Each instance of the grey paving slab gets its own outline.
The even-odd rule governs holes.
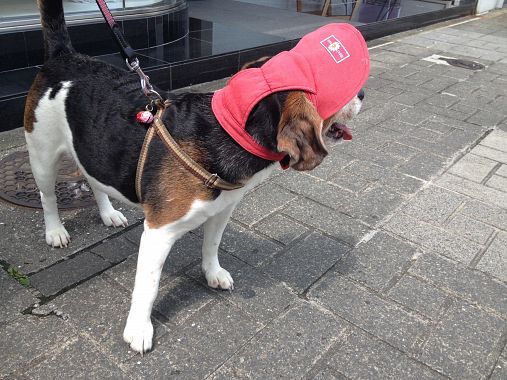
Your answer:
[[[137,356],[123,364],[124,370],[138,378],[163,379],[171,378],[186,379],[203,379],[208,376],[247,341],[251,339],[262,326],[257,324],[232,304],[224,302],[213,302],[202,309],[200,313],[196,315],[177,328],[173,328],[164,336],[157,340],[156,349],[141,358]]]
[[[187,233],[173,245],[168,255],[163,267],[160,282],[161,287],[170,282],[184,272],[186,268],[190,267],[197,262],[200,261],[201,255],[202,239],[192,233]],[[129,291],[133,290],[137,261],[137,255],[133,255],[122,263],[113,267],[103,274],[106,276],[113,279]]]
[[[281,187],[271,183],[267,183],[267,184],[256,189],[243,198],[233,214],[233,218],[245,224],[250,226],[277,210],[281,208],[298,196]]]
[[[505,152],[507,152],[507,133],[499,130],[495,130],[497,131],[494,131],[481,141],[481,145],[487,146],[491,148]]]
[[[386,230],[436,252],[466,264],[470,263],[483,247],[460,236],[419,220],[402,213],[398,213],[393,217],[382,227]]]
[[[358,285],[335,271],[331,271],[327,274],[313,287],[309,293],[310,298],[321,304],[348,321],[372,334],[405,351],[410,350],[412,345],[420,334],[427,328],[427,322],[411,314],[394,302],[381,298],[376,294]]]
[[[284,282],[298,293],[301,293],[320,277],[349,251],[349,247],[343,244],[322,235],[314,232],[296,245],[278,255],[271,261],[264,264],[261,269],[272,277]]]
[[[183,323],[193,315],[201,310],[205,306],[217,298],[216,294],[214,294],[206,287],[186,277],[180,277],[164,286],[160,287],[158,297],[153,306],[156,311],[165,317],[166,321],[170,324],[179,325]]]
[[[308,303],[304,303],[293,307],[260,332],[257,336],[225,363],[218,371],[213,374],[212,379],[221,379],[242,378],[246,379],[293,378],[302,376],[309,368],[329,347],[344,330],[348,324],[337,319],[329,313]]]
[[[176,341],[191,349],[201,352],[205,358],[206,354],[213,356],[218,362],[223,362],[239,349],[242,345],[256,334],[264,325],[246,315],[238,307],[226,302],[215,302],[210,304],[178,328],[172,331],[167,337],[167,344]]]
[[[115,362],[123,362],[136,355],[123,340],[122,335],[130,305],[130,294],[119,287],[113,286],[111,282],[105,280],[102,275],[86,282],[58,297],[51,302],[68,317],[66,323],[72,325],[74,329],[90,338],[95,344],[100,346],[101,351],[115,358]],[[155,321],[154,326],[156,337],[165,333],[166,329]]]
[[[49,316],[45,318],[40,318],[28,315],[2,326],[1,325],[0,345],[3,349],[0,352],[0,377],[4,377],[11,374],[15,371],[22,372],[29,369],[31,363],[49,353],[53,350],[64,345],[75,335],[69,323],[55,316]]]
[[[90,251],[101,257],[105,260],[112,264],[116,264],[137,253],[139,248],[129,240],[122,237],[116,237],[111,239],[107,239],[100,244],[91,248]]]
[[[407,160],[414,156],[414,155],[418,153],[418,150],[406,145],[398,143],[399,142],[392,142],[383,147],[382,150],[387,153],[396,157],[403,158],[401,159]]]
[[[467,215],[471,218],[476,219],[488,224],[496,227],[500,229],[507,230],[507,210],[494,206],[495,205],[486,204],[477,200],[472,199],[467,201],[464,206],[460,209],[460,213]]]
[[[437,372],[408,356],[384,342],[358,329],[354,328],[345,338],[336,345],[337,348],[327,364],[349,378],[360,379],[444,379],[445,377]]]
[[[507,166],[506,164],[502,164],[498,169],[495,174],[500,176],[507,177]]]
[[[336,264],[335,269],[339,272],[367,285],[369,287],[381,291],[395,275],[399,275],[410,261],[416,252],[415,248],[400,240],[392,237],[383,232],[379,232],[371,239],[366,242],[359,245]]]
[[[383,185],[393,189],[403,194],[413,194],[423,186],[424,182],[421,180],[408,175],[393,171],[390,171],[380,178],[379,182]]]
[[[248,265],[229,255],[230,256],[220,260],[222,267],[226,268],[231,274],[234,280],[234,292],[225,292],[217,289],[215,293],[225,300],[234,304],[250,316],[253,320],[263,322],[269,321],[279,314],[297,299],[297,295],[286,286],[278,281],[271,278],[259,270]],[[204,277],[201,273],[200,265],[196,265],[187,273],[205,285]]]
[[[426,317],[433,320],[436,320],[441,312],[448,297],[446,293],[439,289],[418,279],[408,275],[405,275],[396,283],[394,287],[389,290],[388,296],[399,303],[404,305]]]
[[[45,296],[49,296],[54,295],[61,291],[90,277],[110,267],[111,264],[98,256],[90,252],[83,252],[72,258],[58,263],[49,268],[30,276],[30,284]]]
[[[475,182],[480,183],[484,180],[497,164],[497,162],[483,157],[471,154],[467,154],[456,163],[448,171],[453,174],[470,180]]]
[[[258,265],[263,261],[271,257],[283,247],[253,232],[242,227],[235,223],[229,223],[224,232],[220,247],[227,252],[254,266]]]
[[[260,232],[286,245],[290,243],[305,233],[309,231],[309,229],[301,224],[280,214],[274,214],[256,224],[255,229]]]
[[[493,175],[486,183],[487,186],[502,191],[507,191],[507,178],[502,176]]]
[[[420,360],[454,379],[475,379],[489,375],[497,359],[503,344],[501,336],[507,331],[507,325],[505,321],[496,316],[489,314],[478,308],[463,302],[459,302],[448,311],[446,315],[431,332],[420,356]]]
[[[298,175],[298,173],[289,173],[291,174],[278,177],[274,180],[282,186],[315,201],[335,209],[341,207],[341,204],[350,196],[350,192],[329,183],[318,178],[307,175]],[[290,198],[294,200],[294,195]]]
[[[125,379],[132,378],[124,372],[107,357],[100,353],[95,346],[82,337],[77,336],[72,338],[59,348],[57,352],[51,354],[48,358],[29,369],[26,373],[27,378],[36,380],[41,379],[53,379],[61,377],[63,373],[65,378],[80,379],[104,378]]]
[[[91,245],[99,242],[110,235],[121,231],[121,229],[109,228],[103,225],[96,207],[66,211],[61,211],[62,220],[72,239],[70,245],[66,248],[52,248],[45,243],[42,210],[16,206],[2,201],[0,205],[0,219],[3,223],[0,227],[0,233],[2,237],[0,241],[0,259],[19,268],[23,273],[30,274],[41,270],[86,248]],[[139,210],[120,207],[126,216],[132,223],[141,216]]]
[[[369,186],[370,182],[365,179],[345,171],[339,174],[332,177],[329,181],[343,188],[355,193],[359,192],[363,190],[368,186]]]
[[[504,164],[507,164],[507,153],[486,146],[480,145],[475,146],[470,152],[476,155],[484,157],[500,162]]]
[[[0,268],[0,305],[3,305],[0,309],[0,324],[6,322],[22,316],[21,312],[38,302],[38,299],[27,289],[21,285],[13,278]]]
[[[407,163],[400,166],[398,170],[404,173],[423,180],[427,180],[442,170],[446,165],[447,159],[430,153],[420,153],[411,158]]]
[[[309,173],[313,176],[318,177],[323,179],[327,179],[332,177],[341,172],[344,167],[354,160],[355,158],[342,152],[341,146],[337,146],[336,148],[331,149],[331,153],[314,169]]]
[[[122,234],[122,238],[123,237],[129,241],[137,246],[139,246],[141,237],[144,230],[144,226],[143,223],[142,223]]]
[[[402,211],[418,219],[439,224],[441,224],[449,218],[454,212],[467,198],[462,195],[433,186],[430,186],[418,193],[407,205],[403,207]]]
[[[345,375],[338,373],[334,370],[328,367],[326,367],[318,372],[313,378],[313,380],[344,380],[348,379]]]
[[[507,317],[507,286],[485,274],[478,271],[468,269],[464,266],[435,254],[427,253],[420,257],[417,261],[409,270],[409,272],[429,282],[438,287],[461,297],[475,304],[487,307]]]
[[[435,184],[441,187],[484,201],[503,208],[507,208],[507,193],[499,190],[475,183],[466,179],[449,174],[446,173],[435,181]]]
[[[344,212],[373,226],[390,214],[401,204],[404,199],[403,196],[381,185],[376,185],[367,189],[356,197],[351,197],[348,202],[343,205]]]
[[[495,238],[477,265],[477,269],[487,272],[503,281],[507,282],[507,232],[500,232]]]
[[[485,224],[474,219],[468,217],[459,213],[457,213],[450,222],[446,225],[446,229],[454,231],[467,238],[477,243],[481,244],[485,244],[490,236],[493,234],[494,230],[493,228]]]
[[[492,112],[491,110],[485,111],[486,110],[481,110],[474,114],[470,117],[466,119],[467,122],[476,124],[484,126],[489,126],[493,127],[501,123],[506,117],[505,113],[497,112]]]
[[[283,210],[284,214],[301,222],[318,229],[342,241],[351,245],[355,245],[361,238],[365,234],[369,231],[369,227],[352,218],[337,211],[326,207],[309,200],[304,199],[293,203]]]

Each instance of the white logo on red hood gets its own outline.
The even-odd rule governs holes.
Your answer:
[[[333,35],[331,35],[325,39],[320,42],[323,47],[327,50],[336,63],[339,63],[346,59],[350,57],[350,55],[347,50],[339,40]]]

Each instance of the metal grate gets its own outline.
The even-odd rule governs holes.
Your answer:
[[[20,151],[11,154],[0,160],[0,198],[17,205],[25,206],[35,208],[42,208],[40,200],[39,192],[32,174],[29,162],[28,151]],[[64,157],[61,161],[55,189],[57,197],[58,208],[65,209],[82,208],[91,206],[95,204],[93,193],[85,179],[81,176],[73,159],[69,157]]]

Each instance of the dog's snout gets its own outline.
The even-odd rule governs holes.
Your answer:
[[[357,97],[362,101],[364,99],[365,95],[364,90],[362,89],[358,92]]]

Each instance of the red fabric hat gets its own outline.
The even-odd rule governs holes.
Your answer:
[[[223,89],[216,91],[212,99],[212,109],[221,126],[246,150],[255,155],[273,161],[278,161],[284,158],[287,154],[272,151],[259,144],[245,130],[246,122],[253,107],[265,97],[273,93],[288,90],[303,90],[314,105],[322,119],[327,119],[349,102],[359,91],[367,80],[370,64],[367,46],[360,32],[350,24],[341,24],[333,23],[320,28],[302,38],[294,48],[276,55],[259,68],[246,69],[234,75]]]

